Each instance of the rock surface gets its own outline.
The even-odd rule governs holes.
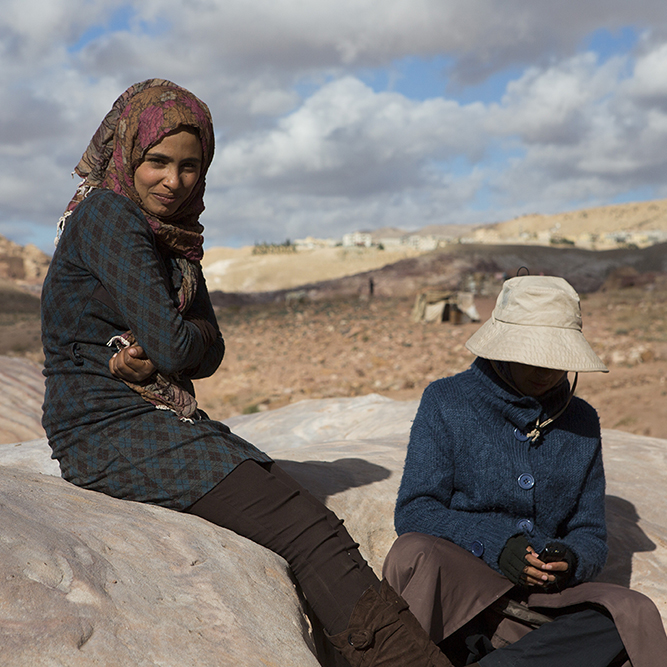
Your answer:
[[[66,665],[233,665],[318,665],[305,614],[284,561],[266,550],[197,518],[158,508],[114,499],[77,488],[56,477],[59,470],[44,439],[0,447],[0,520],[3,526],[0,555],[0,645],[8,647],[2,664],[11,667]],[[264,448],[304,485],[341,516],[377,572],[394,537],[392,513],[416,401],[399,402],[373,395],[359,398],[302,401],[282,409],[227,420],[233,430]],[[663,490],[667,481],[667,441],[606,430],[603,434],[608,483],[610,558],[601,579],[628,585],[653,597],[665,619],[667,612],[667,533]]]
[[[384,558],[395,536],[393,528],[393,509],[402,470],[411,423],[419,401],[393,401],[375,394],[358,398],[303,401],[279,410],[226,420],[233,430],[269,453],[297,479],[344,519],[349,531],[361,545],[361,551],[375,570],[380,573]],[[607,564],[598,580],[624,585],[643,592],[654,600],[663,617],[667,619],[667,505],[664,492],[667,487],[667,440],[641,436],[603,428],[603,448],[607,481],[607,513],[610,552]]]
[[[41,425],[41,408],[44,397],[44,379],[39,366],[25,359],[0,356],[0,363],[0,419],[0,443],[10,443],[44,437],[44,431]]]
[[[4,667],[119,665],[143,667],[196,665],[200,667],[275,665],[318,666],[305,615],[284,560],[266,550],[198,518],[157,507],[122,501],[74,487],[58,478],[3,467],[0,477],[2,536],[0,543],[0,641]]]
[[[0,278],[5,277],[22,280],[42,280],[46,274],[50,260],[48,256],[33,244],[21,246],[0,235]]]

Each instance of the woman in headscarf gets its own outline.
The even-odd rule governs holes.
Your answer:
[[[198,219],[203,209],[204,180],[214,153],[214,134],[208,107],[193,94],[166,80],[152,79],[132,86],[117,100],[95,134],[75,171],[84,179],[59,224],[59,241],[43,287],[42,306],[46,385],[43,424],[64,478],[79,486],[117,497],[189,512],[230,529],[284,556],[333,644],[353,665],[450,666],[389,585],[378,580],[337,518],[264,454],[198,409],[191,380],[212,375],[221,362],[225,347],[201,272],[203,229]]]
[[[660,667],[667,656],[667,642],[657,608],[647,597],[619,586],[592,582],[606,562],[605,489],[599,420],[593,407],[574,395],[577,375],[570,386],[567,373],[608,371],[582,335],[579,296],[564,279],[546,276],[522,276],[505,281],[492,316],[465,344],[478,357],[467,371],[432,383],[425,391],[413,425],[395,512],[395,525],[399,536],[385,560],[384,573],[436,643],[440,644],[456,664],[478,664],[482,667],[620,667],[629,657],[633,667]]]

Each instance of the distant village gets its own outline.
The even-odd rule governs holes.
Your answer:
[[[471,227],[467,233],[442,231],[442,233],[398,232],[387,234],[359,231],[346,234],[340,239],[318,239],[310,236],[303,239],[298,239],[292,244],[295,250],[338,246],[389,249],[409,248],[424,252],[435,250],[453,244],[520,245],[536,245],[570,247],[576,247],[592,250],[607,250],[619,248],[641,248],[667,242],[667,231],[662,230],[640,231],[615,231],[603,234],[584,233],[577,236],[565,236],[560,230],[560,225],[556,225],[546,231],[534,232],[520,232],[514,236],[500,231],[493,226]]]

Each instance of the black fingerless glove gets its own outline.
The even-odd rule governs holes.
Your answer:
[[[504,575],[515,585],[525,585],[525,576],[523,571],[528,563],[525,559],[527,552],[527,548],[531,545],[525,535],[521,534],[508,539],[499,557],[499,566]]]
[[[549,572],[556,577],[556,581],[544,587],[546,592],[556,592],[567,588],[570,583],[574,578],[577,566],[577,557],[567,546],[559,542],[549,542],[538,557],[546,562],[545,555],[549,550],[558,549],[559,556],[556,560],[568,562],[568,570],[564,572]]]

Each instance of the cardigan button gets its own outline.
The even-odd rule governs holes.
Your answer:
[[[533,476],[529,473],[524,473],[518,477],[518,481],[519,487],[525,490],[528,490],[533,488],[535,484],[535,480]]]
[[[470,552],[475,556],[479,558],[483,555],[484,551],[484,546],[481,541],[475,540],[471,545]]]
[[[528,441],[529,437],[529,436],[523,433],[517,428],[515,428],[514,431],[514,435],[516,439],[522,442]]]
[[[516,524],[516,528],[521,531],[528,533],[532,533],[533,529],[533,522],[529,519],[520,519]]]

